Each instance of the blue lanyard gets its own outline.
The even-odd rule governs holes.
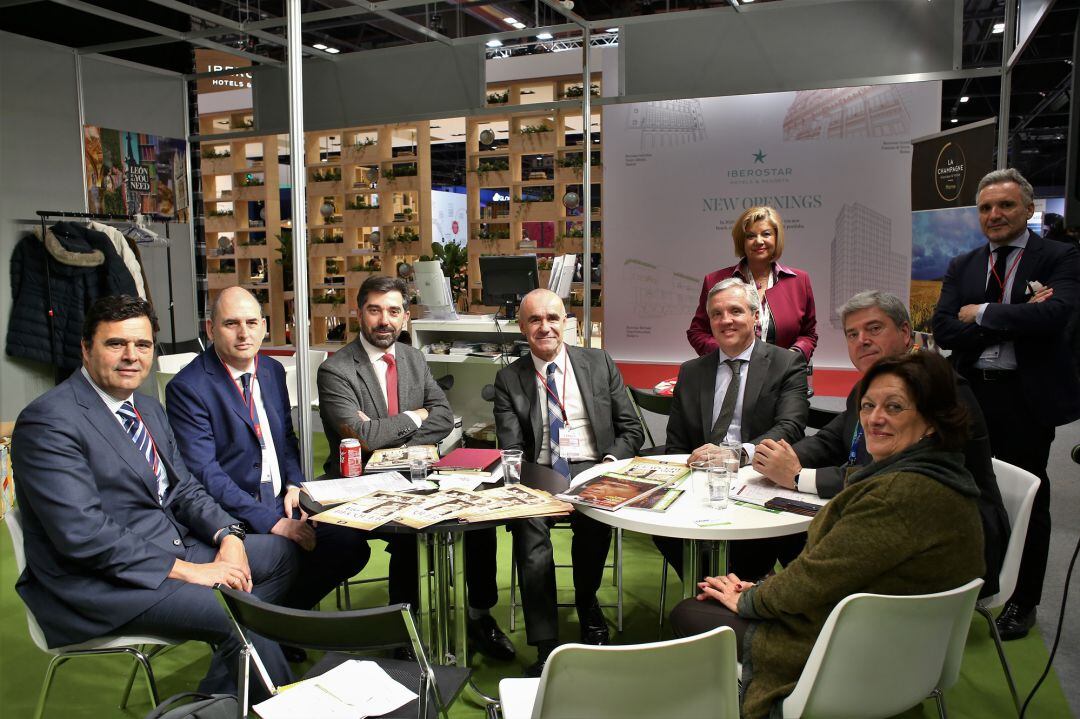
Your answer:
[[[848,464],[852,466],[856,465],[857,461],[857,446],[859,441],[863,436],[863,429],[860,422],[858,423],[854,432],[853,435],[849,451]]]

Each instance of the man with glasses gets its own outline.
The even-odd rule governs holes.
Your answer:
[[[869,464],[872,460],[866,450],[856,402],[856,387],[849,395],[845,410],[815,434],[802,439],[792,445],[783,440],[766,440],[757,446],[752,467],[778,485],[830,499],[843,489],[846,470],[850,467]],[[861,375],[880,360],[911,352],[913,342],[909,316],[906,306],[898,297],[885,292],[867,291],[855,295],[841,308],[841,315],[850,359]],[[982,595],[987,596],[997,593],[998,577],[1008,536],[1008,522],[992,468],[989,441],[983,416],[967,382],[957,375],[957,393],[968,411],[970,419],[970,437],[965,447],[966,468],[972,473],[980,490],[979,505],[984,531],[987,574]]]

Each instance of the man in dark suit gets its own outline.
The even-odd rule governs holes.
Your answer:
[[[51,647],[76,643],[100,636],[144,634],[205,641],[217,647],[199,691],[235,693],[240,645],[211,587],[218,582],[273,602],[284,594],[293,578],[295,559],[284,538],[267,536],[244,537],[243,526],[216,503],[186,469],[161,406],[152,398],[134,392],[149,373],[153,357],[152,308],[142,299],[112,295],[98,300],[86,315],[82,339],[83,369],[27,406],[18,418],[13,439],[13,460],[18,501],[22,516],[27,566],[16,589],[37,618]],[[256,638],[256,648],[276,685],[292,680],[278,645]]]
[[[614,362],[605,351],[565,345],[562,339],[567,317],[561,298],[546,289],[531,291],[520,304],[519,325],[528,342],[531,352],[498,372],[495,383],[494,415],[500,448],[522,450],[525,461],[548,465],[569,479],[598,462],[633,457],[643,443],[644,434]],[[512,526],[528,643],[538,648],[538,661],[526,669],[527,675],[538,676],[558,641],[557,603],[553,559],[548,522],[542,517],[517,521]],[[610,544],[611,527],[575,512],[569,516],[573,533],[572,556],[575,596],[583,643],[608,644],[608,629],[596,598]]]
[[[752,467],[778,485],[830,499],[843,489],[845,475],[848,467],[866,465],[872,461],[865,448],[858,412],[856,386],[847,397],[846,409],[815,434],[791,444],[783,440],[765,439],[756,449]],[[878,291],[866,291],[853,296],[840,310],[850,359],[861,375],[879,360],[899,356],[912,350],[912,330],[907,308],[897,296]],[[969,437],[965,447],[965,463],[980,491],[978,502],[983,525],[986,572],[982,595],[989,596],[998,592],[998,577],[1009,533],[1008,517],[1003,505],[992,466],[990,444],[982,412],[966,380],[957,375],[957,392],[970,417]]]
[[[1026,228],[1034,210],[1032,185],[1012,168],[989,173],[979,182],[977,198],[980,226],[989,243],[951,260],[932,321],[936,343],[953,352],[950,358],[959,373],[967,378],[985,416],[995,457],[1033,473],[1041,479],[1030,521],[1015,592],[996,621],[1002,639],[1022,638],[1036,621],[1035,609],[1040,600],[1050,537],[1050,502],[1047,464],[1056,426],[1080,419],[1080,381],[1074,372],[1065,331],[1080,304],[1080,251],[1071,245],[1045,240]]]
[[[403,280],[383,276],[371,276],[361,286],[358,293],[361,332],[355,341],[335,353],[320,366],[317,378],[321,416],[330,449],[324,467],[327,477],[340,477],[338,448],[342,437],[358,438],[365,453],[381,448],[420,445],[437,445],[453,429],[454,417],[443,390],[435,383],[421,351],[396,341],[409,314],[405,300],[408,290]],[[470,640],[483,654],[506,661],[514,656],[513,645],[497,625],[489,610],[497,603],[496,562],[497,539],[494,528],[469,531],[466,535],[465,548],[469,614],[467,625]],[[409,603],[416,607],[419,593],[416,540],[411,534],[390,536],[387,549],[391,553],[389,587],[390,603]]]
[[[253,533],[278,535],[290,540],[298,551],[300,569],[290,592],[279,602],[284,606],[310,610],[333,588],[362,570],[370,554],[365,535],[350,528],[323,524],[312,527],[299,507],[302,473],[283,366],[272,358],[258,355],[266,330],[260,304],[250,292],[237,286],[223,290],[213,305],[205,329],[213,344],[182,370],[167,386],[167,413],[188,469],[224,509],[245,523]]]
[[[756,290],[738,278],[729,278],[717,283],[708,293],[706,311],[719,350],[684,363],[680,368],[667,427],[666,449],[669,454],[690,454],[689,463],[720,453],[720,445],[726,442],[741,443],[743,450],[743,464],[753,459],[755,446],[766,439],[795,441],[802,437],[809,410],[806,379],[806,362],[801,352],[782,349],[758,340],[754,332],[761,305]],[[734,543],[731,549],[732,569],[741,576],[761,576],[769,571],[787,544],[797,540],[781,538],[777,540],[753,540]],[[677,573],[682,571],[680,541],[663,538],[653,539]]]

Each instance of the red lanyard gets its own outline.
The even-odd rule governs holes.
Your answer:
[[[254,369],[252,373],[250,396],[245,399],[241,385],[237,379],[232,377],[230,368],[219,358],[232,384],[249,410],[249,415],[261,448],[264,447],[264,442],[260,423],[257,418],[254,407],[254,384],[256,377],[258,365],[258,355],[256,355],[254,361]]]
[[[1018,263],[1021,258],[1025,248],[1020,248],[1011,264],[1006,269],[1005,277],[1001,278],[997,275],[993,252],[991,252],[988,260],[990,268],[990,274],[1001,289],[999,302],[1004,302],[1005,298],[1005,288],[1011,275],[1015,272]]]
[[[545,390],[555,401],[559,407],[562,414],[562,420],[565,426],[568,422],[568,418],[565,406],[566,386],[567,373],[564,368],[563,375],[562,401],[548,386],[546,380],[534,367],[536,374]]]

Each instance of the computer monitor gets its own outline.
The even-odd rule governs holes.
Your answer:
[[[522,255],[520,256],[480,256],[479,261],[480,276],[482,287],[482,303],[491,306],[504,306],[506,310],[506,318],[513,319],[516,315],[516,309],[522,298],[530,291],[539,287],[539,274],[536,255]]]

